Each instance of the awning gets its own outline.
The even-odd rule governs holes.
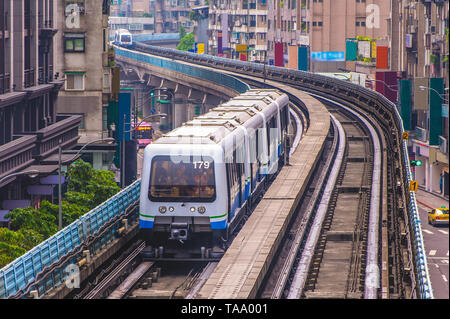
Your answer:
[[[22,172],[34,171],[35,170],[39,172],[39,174],[48,174],[53,172],[57,170],[58,169],[58,165],[32,165],[26,168],[21,171]]]
[[[61,157],[61,161],[62,165],[67,165],[72,163],[79,158],[82,154],[81,153],[75,156],[75,154],[62,154]],[[54,154],[42,160],[41,161],[42,164],[58,164],[59,162],[59,154]]]

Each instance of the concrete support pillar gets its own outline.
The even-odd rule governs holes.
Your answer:
[[[182,125],[182,123],[186,122],[188,117],[187,114],[188,103],[186,103],[187,97],[186,95],[180,94],[175,94],[175,100],[178,102],[174,104],[173,129]],[[177,103],[180,102],[182,103]]]
[[[103,160],[102,153],[100,152],[94,152],[92,153],[93,163],[93,169],[106,169],[104,168],[103,167]]]

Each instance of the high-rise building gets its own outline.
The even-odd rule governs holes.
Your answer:
[[[9,210],[19,207],[38,206],[41,199],[52,199],[55,183],[55,179],[45,181],[41,178],[54,173],[58,168],[58,154],[59,146],[65,150],[72,148],[78,140],[78,126],[81,120],[79,116],[63,115],[59,114],[56,104],[59,90],[64,83],[55,67],[55,34],[60,33],[55,21],[56,0],[1,0],[0,5],[0,223],[4,221],[3,217]]]
[[[215,55],[221,55],[232,58],[253,61],[263,62],[266,60],[267,48],[268,12],[268,4],[267,0],[242,0],[238,1],[224,0],[210,0],[209,17],[210,15],[209,28],[209,52]]]

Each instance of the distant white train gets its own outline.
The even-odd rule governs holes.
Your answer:
[[[263,185],[278,169],[286,152],[285,141],[290,121],[288,96],[274,89],[265,90],[255,89],[240,95],[173,130],[145,148],[141,183],[140,206],[140,232],[147,243],[154,247],[164,246],[171,241],[186,242],[195,242],[194,247],[222,247],[260,193],[264,191]]]
[[[116,45],[129,48],[133,46],[133,37],[131,33],[128,30],[124,29],[118,29],[115,33],[113,43]]]

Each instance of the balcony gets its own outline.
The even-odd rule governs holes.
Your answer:
[[[34,135],[28,136],[18,136],[16,135],[12,141],[0,146],[0,179],[6,176],[19,171],[33,163],[34,159],[32,155],[36,140],[38,139]]]
[[[79,124],[81,123],[81,116],[57,116],[57,122],[44,128],[32,133],[37,136],[37,142],[33,154],[33,156],[39,160],[41,160],[57,150],[59,145],[59,141],[61,140],[61,148],[69,148],[75,144],[79,138],[78,131]]]
[[[28,88],[35,85],[35,70],[33,69],[29,69],[24,71],[24,87],[27,88]]]
[[[2,94],[10,92],[10,74],[8,73],[4,74],[0,74],[0,94]]]

